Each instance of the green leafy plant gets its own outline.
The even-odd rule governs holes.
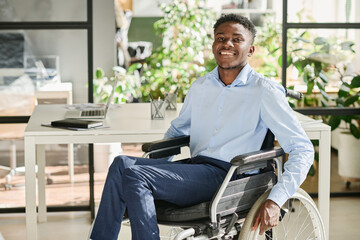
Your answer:
[[[117,66],[113,67],[114,75],[119,73],[119,80],[116,87],[113,98],[113,102],[116,103],[134,102],[141,98],[141,90],[140,92],[141,83],[140,76],[137,70],[140,67],[139,64],[132,64],[127,71],[122,68]],[[102,103],[107,102],[111,92],[114,82],[114,76],[107,77],[103,69],[98,67],[95,73],[95,78],[93,79],[93,83],[94,103]],[[124,75],[123,72],[127,72]]]
[[[331,41],[322,37],[317,37],[312,40],[308,40],[304,38],[304,35],[308,35],[306,32],[305,32],[294,40],[303,42],[303,47],[291,50],[292,55],[290,60],[297,69],[304,82],[306,83],[307,89],[306,94],[304,98],[305,106],[317,106],[318,104],[313,90],[316,86],[322,95],[321,104],[323,107],[327,107],[330,100],[331,100],[326,92],[325,88],[329,82],[329,76],[336,76],[339,66],[343,65],[345,62],[350,60],[354,55],[354,50],[352,49],[353,43],[349,41],[340,42],[337,38]],[[340,80],[340,76],[337,76],[336,82]]]
[[[178,99],[183,100],[191,84],[194,80],[210,71],[216,65],[211,50],[211,44],[212,40],[211,36],[212,30],[212,26],[215,20],[215,13],[205,7],[206,0],[175,0],[168,4],[161,4],[160,8],[164,12],[164,17],[154,23],[154,29],[156,33],[162,37],[162,46],[156,49],[143,65],[142,80],[142,96],[144,101],[148,101],[151,94],[155,98],[162,96],[167,92],[173,91],[178,87]]]
[[[336,105],[339,107],[360,107],[360,75],[357,75],[348,82],[342,79],[342,84],[339,90],[336,101]],[[360,115],[354,115],[352,116],[331,116],[328,122],[332,130],[334,130],[339,127],[341,122],[345,122],[347,127],[349,131],[355,138],[360,139]]]
[[[254,54],[249,60],[250,64],[257,72],[261,73],[265,76],[271,78],[276,78],[280,77],[281,70],[278,60],[281,55],[281,25],[276,23],[274,18],[267,16],[264,22],[265,26],[257,27],[257,32],[254,45],[256,49]]]
[[[307,30],[294,29],[288,32],[287,53],[287,64],[286,68],[290,69],[296,79],[296,76],[306,84],[306,92],[304,98],[304,106],[318,106],[319,104],[316,94],[315,87],[319,90],[322,96],[321,105],[325,107],[332,101],[324,89],[334,77],[336,81],[340,81],[340,77],[338,71],[345,63],[350,61],[354,57],[353,42],[339,39],[335,37],[327,39],[323,37],[316,36]],[[268,17],[265,22],[265,26],[256,28],[258,33],[255,44],[256,50],[254,55],[250,62],[254,69],[268,77],[280,80],[282,63],[281,45],[281,24],[277,24],[272,17]],[[301,19],[303,14],[301,10],[298,14],[298,18]],[[292,104],[294,108],[296,104]]]

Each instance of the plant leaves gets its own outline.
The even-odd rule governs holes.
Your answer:
[[[354,51],[352,48],[353,45],[354,47],[354,43],[351,41],[344,41],[346,42],[342,42],[340,45],[342,50],[347,50]]]
[[[307,94],[311,94],[313,90],[314,86],[314,82],[313,81],[309,81],[307,84]]]
[[[325,89],[324,85],[320,82],[318,81],[316,81],[316,84],[320,90],[325,90]]]
[[[331,131],[335,130],[340,124],[341,122],[341,118],[337,116],[331,116],[329,120],[328,125],[331,126]]]
[[[316,172],[314,167],[312,164],[311,166],[308,173],[309,176],[314,176]]]
[[[321,98],[321,103],[322,107],[328,107],[326,102],[322,99]]]
[[[313,42],[314,42],[315,45],[323,45],[328,43],[326,38],[320,37],[316,37],[318,38],[315,38]]]
[[[300,37],[296,37],[295,39],[299,41],[301,41],[307,43],[312,43],[310,41],[304,38]],[[304,33],[305,33],[305,32],[304,31]]]
[[[314,154],[314,158],[316,162],[319,162],[319,155],[318,151],[315,150]]]
[[[348,106],[356,102],[359,98],[359,96],[355,95],[356,96],[351,96],[345,100],[344,105],[344,106]]]
[[[311,142],[313,145],[314,146],[319,146],[319,140],[311,140]]]
[[[360,132],[359,128],[357,128],[355,124],[351,123],[350,124],[350,131],[355,138],[360,139]]]
[[[360,75],[359,75],[357,76],[356,76],[352,79],[351,83],[351,87],[352,86],[355,88],[360,87]]]
[[[96,79],[100,79],[103,78],[104,74],[104,73],[103,69],[99,68],[97,68],[95,74]]]
[[[322,69],[322,64],[319,62],[314,62],[314,68],[315,76],[319,76],[320,73]]]
[[[329,96],[325,91],[325,90],[320,89],[320,91],[322,95],[326,101],[329,101]]]
[[[296,107],[295,104],[289,101],[288,102],[291,108],[295,108]]]
[[[326,76],[321,72],[319,74],[320,79],[322,79],[324,83],[328,83],[328,80]]]
[[[330,49],[330,45],[328,44],[327,44],[323,45],[323,46],[320,50],[325,52],[328,53],[329,53]]]

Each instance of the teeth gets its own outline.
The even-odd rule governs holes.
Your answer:
[[[227,52],[220,52],[221,55],[235,55],[233,53]]]

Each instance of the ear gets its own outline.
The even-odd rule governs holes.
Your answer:
[[[250,47],[248,53],[248,57],[251,57],[255,51],[255,47],[253,45],[251,46]]]

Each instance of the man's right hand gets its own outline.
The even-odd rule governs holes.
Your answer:
[[[280,208],[276,203],[269,199],[267,199],[261,206],[256,216],[255,220],[253,224],[252,231],[255,231],[258,227],[260,223],[260,235],[263,235],[265,231],[266,231],[278,225],[279,220]]]

